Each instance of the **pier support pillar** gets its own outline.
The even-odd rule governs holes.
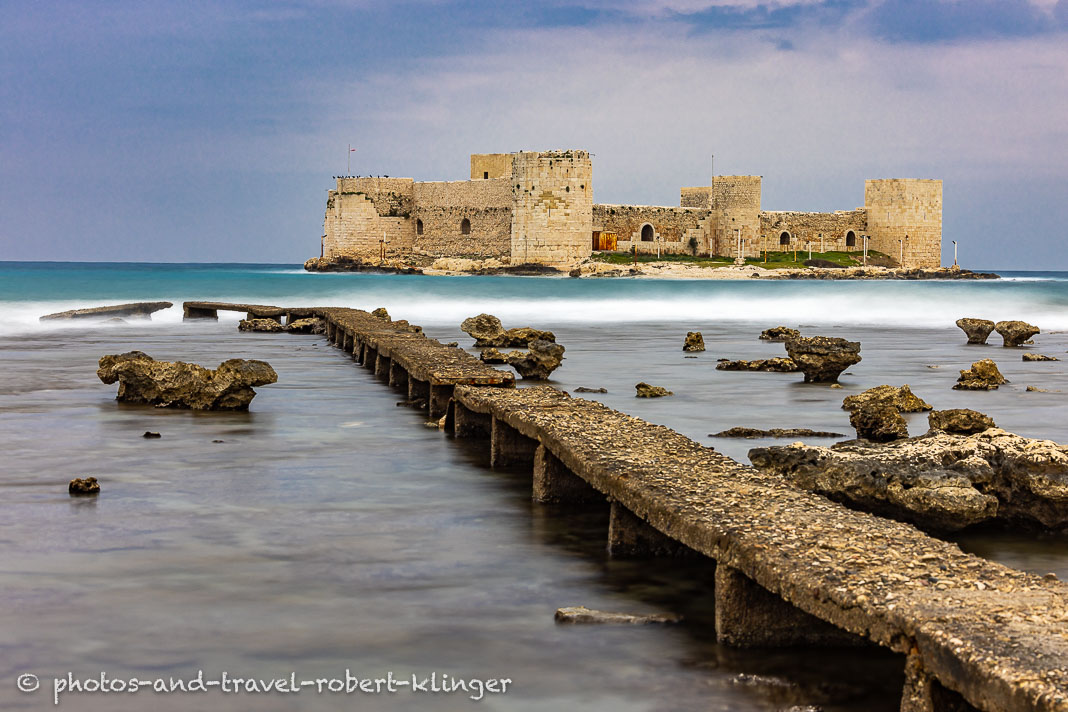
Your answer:
[[[618,502],[613,500],[611,504],[608,537],[608,554],[614,558],[630,558],[671,557],[697,555],[693,550],[681,543],[672,539],[650,525]]]
[[[374,368],[374,374],[379,377],[384,379],[388,379],[391,360],[390,358],[378,352],[376,355],[376,360]]]
[[[491,435],[491,467],[504,466],[515,463],[533,463],[535,452],[538,446],[538,442],[521,434],[518,430],[497,418],[492,416]]]
[[[337,327],[335,323],[327,321],[326,326],[326,336],[328,343],[334,344],[335,334],[336,336]]]
[[[343,336],[343,343],[342,348],[344,352],[352,353],[354,349],[354,335],[345,332]]]
[[[579,504],[605,501],[604,496],[571,470],[543,445],[539,444],[534,454],[533,479],[533,501],[541,503]]]
[[[414,378],[409,373],[408,384],[408,401],[422,401],[429,404],[430,392],[430,385],[428,382],[419,380]]]
[[[717,564],[715,576],[715,625],[718,642],[738,647],[780,647],[806,645],[850,645],[863,644],[863,640],[799,609],[761,586],[736,569],[724,564]]]
[[[395,359],[390,359],[389,376],[388,386],[400,388],[406,392],[408,387],[408,373],[402,366],[397,363]]]
[[[487,438],[491,436],[492,426],[492,415],[479,413],[469,409],[461,403],[453,400],[453,432],[456,437],[465,438]]]
[[[449,403],[452,398],[454,390],[454,386],[450,384],[435,385],[431,384],[429,390],[429,416],[430,420],[434,420],[439,419],[446,414]]]
[[[957,693],[946,688],[926,671],[918,651],[914,648],[907,656],[905,668],[905,681],[900,710],[904,712],[978,712],[977,708],[971,705]]]
[[[183,306],[183,320],[202,319],[207,319],[218,320],[218,313],[216,309],[210,309],[187,306]]]

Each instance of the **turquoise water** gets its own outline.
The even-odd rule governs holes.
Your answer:
[[[708,436],[734,425],[813,428],[851,434],[841,398],[880,383],[906,383],[938,408],[975,407],[1016,433],[1068,442],[1068,362],[1022,363],[1019,350],[968,346],[952,321],[961,316],[1025,319],[1044,327],[1032,350],[1067,357],[1068,289],[1065,273],[1019,273],[997,283],[778,283],[306,274],[298,267],[267,265],[0,264],[0,436],[5,444],[0,486],[4,555],[0,566],[0,707],[29,710],[51,708],[50,695],[19,695],[11,683],[20,674],[190,675],[200,668],[237,674],[333,676],[348,667],[373,675],[436,670],[463,677],[505,676],[516,681],[509,694],[478,703],[448,697],[351,699],[323,696],[206,698],[67,696],[63,710],[301,709],[686,710],[778,710],[797,704],[832,710],[896,710],[902,660],[877,650],[733,651],[714,645],[707,570],[674,562],[622,562],[605,557],[605,512],[563,513],[530,504],[529,472],[489,470],[485,451],[425,427],[419,414],[395,405],[400,397],[319,337],[237,333],[234,313],[214,322],[181,322],[180,301],[192,299],[388,308],[394,317],[422,324],[431,336],[471,346],[457,326],[464,317],[488,310],[513,325],[552,329],[568,351],[553,385],[605,387],[608,405],[670,427],[745,462],[748,449],[771,441],[733,441]],[[264,358],[279,371],[279,383],[260,388],[249,413],[198,414],[119,405],[94,375],[98,356],[138,348],[158,358],[214,364],[231,357]],[[716,372],[715,359],[781,356],[783,346],[758,341],[759,330],[779,324],[861,341],[864,360],[842,377],[843,389],[802,384],[795,375]],[[1068,576],[1063,538],[986,533],[961,538],[967,549],[1020,568]],[[555,608],[566,604],[629,612],[682,612],[688,620],[677,628],[560,628],[551,621]],[[39,323],[42,313],[83,306],[161,298],[179,305],[144,323]],[[952,391],[956,370],[989,355],[1012,382],[990,394]],[[72,500],[65,491],[70,477],[98,476],[104,492],[93,500]],[[633,386],[639,379],[666,386],[677,395],[657,400],[634,399]],[[687,330],[702,330],[709,351],[687,359],[680,346]],[[913,434],[924,431],[923,414],[908,417]],[[141,438],[146,429],[163,433],[160,441]]]

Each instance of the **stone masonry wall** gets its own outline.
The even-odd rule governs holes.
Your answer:
[[[398,257],[411,252],[414,236],[413,222],[408,219],[412,204],[412,179],[338,178],[336,190],[329,191],[323,229],[323,256],[329,259],[345,256],[377,260],[383,247],[388,257]]]
[[[530,263],[565,266],[589,257],[592,251],[592,167],[588,151],[521,152],[514,155],[511,182],[513,202],[511,225],[511,260],[513,264]]]
[[[420,182],[414,184],[414,207],[412,215],[414,238],[413,251],[418,254],[440,257],[504,257],[509,255],[512,205],[511,175],[506,178],[482,180],[443,182]],[[470,222],[470,234],[462,234],[462,222],[466,217]],[[418,234],[421,222],[422,234]]]
[[[766,249],[772,251],[807,250],[810,241],[814,252],[822,250],[859,251],[863,249],[862,235],[867,229],[866,212],[862,208],[850,211],[838,211],[830,213],[822,213],[787,211],[763,211],[760,216],[762,243],[766,235]],[[854,246],[846,246],[847,235],[852,230],[855,240]],[[789,245],[781,245],[780,238],[784,232],[788,233]]]
[[[865,208],[867,212],[867,229],[871,236],[870,247],[883,252],[896,259],[903,254],[903,267],[939,267],[941,262],[942,216],[942,181],[925,179],[884,179],[865,181]]]
[[[470,180],[496,179],[503,178],[510,179],[512,172],[513,154],[509,153],[497,154],[471,154],[470,159],[471,170],[470,175]]]
[[[737,241],[740,234],[743,256],[758,256],[760,247],[761,176],[714,176],[714,198],[707,240],[707,251],[715,255],[735,257],[738,253]]]
[[[696,243],[694,247],[689,246],[690,231],[700,229],[700,222],[709,216],[708,208],[669,207],[598,204],[593,206],[593,230],[614,232],[617,236],[617,250],[629,251],[634,244],[640,253],[656,254],[658,246],[655,237],[661,237],[659,248],[662,253],[692,253],[700,248],[700,240],[695,237]],[[641,230],[646,223],[652,226],[654,239],[650,241],[641,241]]]

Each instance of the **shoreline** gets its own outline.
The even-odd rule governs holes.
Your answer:
[[[621,278],[687,280],[862,280],[923,281],[969,280],[1001,280],[1001,275],[990,272],[978,272],[957,267],[920,268],[863,266],[831,268],[819,267],[768,269],[751,264],[704,267],[674,261],[644,262],[633,265],[617,265],[589,259],[573,266],[559,268],[538,264],[523,264],[513,265],[498,259],[439,258],[432,261],[386,260],[375,262],[347,259],[333,261],[322,258],[311,258],[303,264],[307,272],[362,272],[388,274],[412,274],[432,276],[548,276],[595,279]]]

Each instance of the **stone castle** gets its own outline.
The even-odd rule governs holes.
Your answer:
[[[648,253],[757,257],[764,250],[860,251],[867,236],[869,248],[889,255],[907,267],[939,267],[941,259],[942,180],[921,179],[866,180],[864,207],[827,213],[761,210],[761,176],[714,176],[711,186],[681,188],[679,207],[599,204],[593,202],[591,157],[587,151],[570,150],[471,155],[469,181],[417,182],[410,178],[366,177],[338,177],[335,190],[329,190],[322,239],[322,257],[329,261],[346,258],[368,261],[425,257],[507,258],[513,265],[534,264],[566,267],[589,257],[597,248]]]

